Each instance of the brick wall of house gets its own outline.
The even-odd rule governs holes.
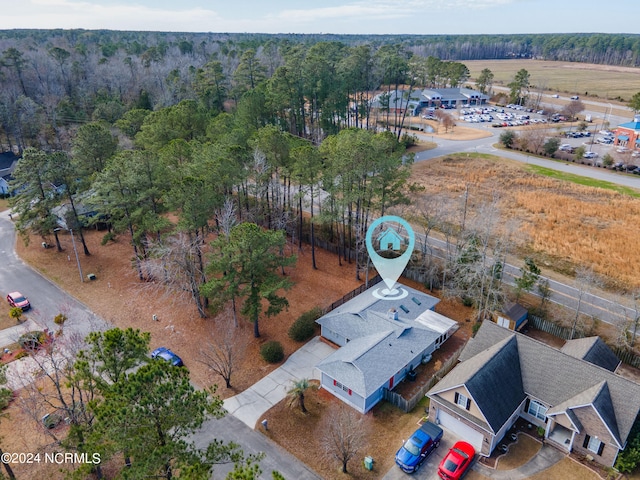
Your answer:
[[[617,445],[606,427],[592,406],[586,406],[581,408],[573,409],[573,411],[576,415],[581,423],[583,428],[581,432],[575,436],[573,447],[573,451],[580,454],[586,455],[590,455],[599,463],[608,466],[612,466],[616,458],[618,451]],[[605,444],[601,456],[583,447],[586,434],[592,437],[596,437]]]

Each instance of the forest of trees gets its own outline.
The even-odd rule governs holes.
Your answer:
[[[211,110],[227,110],[248,91],[255,92],[261,109],[256,121],[276,123],[291,133],[318,141],[345,126],[369,126],[371,122],[368,98],[380,86],[415,82],[417,87],[460,85],[459,79],[466,80],[463,70],[457,71],[458,62],[468,59],[503,58],[537,58],[628,65],[640,65],[640,35],[604,34],[389,36],[227,34],[97,31],[84,30],[0,30],[0,145],[18,152],[29,146],[63,150],[68,147],[75,126],[91,121],[104,120],[112,124],[133,108],[153,110],[174,105],[184,100],[197,100]]]

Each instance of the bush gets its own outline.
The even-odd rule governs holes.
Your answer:
[[[263,359],[269,363],[276,363],[281,361],[284,357],[284,353],[283,346],[277,341],[269,341],[262,345],[260,349],[260,353]]]
[[[105,245],[109,242],[115,242],[116,240],[116,234],[113,232],[108,232],[108,233],[104,235],[101,241],[101,245],[103,246]]]
[[[0,390],[0,410],[4,410],[9,404],[13,397],[13,392],[9,389],[5,387],[1,387]]]
[[[34,350],[38,348],[47,341],[47,334],[42,331],[32,331],[24,334],[19,337],[18,342],[21,348],[28,350]]]
[[[316,331],[316,325],[315,320],[321,317],[322,313],[320,307],[316,307],[311,310],[304,313],[292,324],[288,331],[289,338],[299,342],[305,341],[313,337]]]
[[[474,304],[473,298],[467,297],[466,296],[462,298],[462,302],[463,306],[468,307],[472,307]]]

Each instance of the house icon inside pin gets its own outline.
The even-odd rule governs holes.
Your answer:
[[[401,246],[402,238],[394,229],[388,228],[377,237],[377,241],[379,242],[379,247],[381,251],[390,250],[399,251]]]

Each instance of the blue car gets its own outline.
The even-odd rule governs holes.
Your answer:
[[[443,435],[443,430],[438,426],[430,422],[425,422],[403,445],[396,454],[395,460],[397,465],[406,473],[412,473],[418,470],[427,457],[438,447]]]
[[[160,347],[156,349],[151,353],[151,358],[155,359],[160,358],[166,361],[171,363],[171,365],[179,367],[183,366],[183,362],[181,358],[176,354],[169,349],[165,347]]]

